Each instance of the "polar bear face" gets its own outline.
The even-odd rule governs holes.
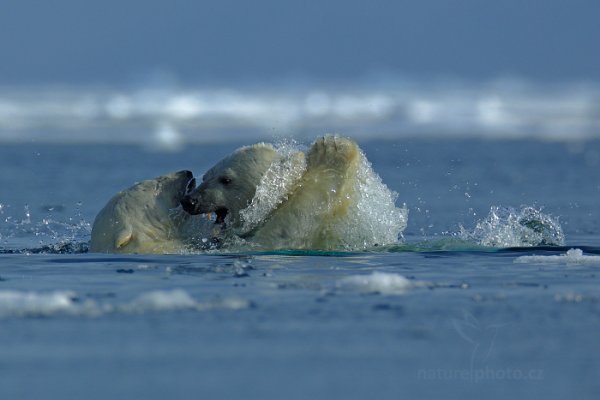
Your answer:
[[[194,189],[195,185],[195,179],[190,171],[181,171],[141,182],[115,195],[99,213],[94,222],[91,237],[90,250],[94,252],[154,252],[159,251],[171,240],[175,239],[177,229],[174,222],[169,214],[171,210],[179,206],[180,201],[187,191]]]
[[[145,218],[149,220],[167,217],[170,210],[179,206],[181,200],[185,194],[195,188],[195,179],[190,171],[185,170],[157,177],[153,179],[140,182],[124,192],[125,197],[129,198],[132,203],[138,205],[135,208],[137,216],[140,220]]]
[[[206,172],[200,185],[182,199],[181,203],[185,211],[193,215],[216,212],[217,218],[217,223],[223,223],[226,216],[229,216],[230,223],[234,225],[239,223],[239,212],[249,205],[254,196],[262,177],[274,161],[281,157],[271,145],[260,143],[250,146],[242,147],[220,161],[216,165]]]

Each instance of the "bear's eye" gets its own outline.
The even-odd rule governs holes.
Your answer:
[[[228,185],[232,183],[232,179],[228,177],[220,177],[219,180],[220,183],[226,185]]]

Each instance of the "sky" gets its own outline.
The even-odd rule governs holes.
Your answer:
[[[472,80],[486,80],[509,76],[545,82],[600,81],[600,2],[589,0],[331,0],[312,1],[280,0],[189,0],[109,0],[95,1],[73,0],[4,0],[0,8],[0,85],[9,86],[49,84],[126,84],[156,76],[170,76],[182,82],[206,83],[266,82],[296,78],[342,82],[382,73],[425,79],[442,77]]]

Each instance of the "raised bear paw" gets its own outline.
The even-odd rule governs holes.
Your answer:
[[[308,153],[307,162],[309,169],[316,167],[325,167],[329,169],[334,169],[340,172],[345,172],[350,166],[358,161],[360,156],[360,151],[356,143],[350,139],[332,135],[327,135],[316,140],[311,147]]]

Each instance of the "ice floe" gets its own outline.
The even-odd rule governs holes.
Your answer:
[[[397,295],[405,293],[407,290],[418,287],[428,286],[428,282],[417,281],[411,280],[399,274],[379,272],[377,271],[367,275],[353,275],[345,277],[337,281],[336,286],[338,289],[358,292],[363,293],[377,293],[385,295]]]
[[[514,261],[514,263],[527,263],[550,264],[600,264],[600,256],[588,255],[584,255],[582,249],[570,249],[565,254],[544,256],[540,255],[518,256]]]

